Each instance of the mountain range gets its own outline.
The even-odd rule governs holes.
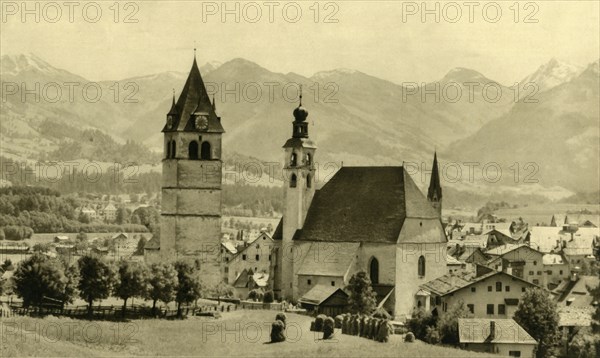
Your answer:
[[[303,87],[303,105],[309,112],[309,131],[319,147],[317,160],[323,163],[332,161],[346,165],[398,165],[405,161],[429,164],[436,148],[442,164],[454,162],[463,168],[463,180],[448,185],[465,188],[466,162],[499,163],[504,174],[496,189],[509,191],[514,175],[511,165],[519,163],[518,184],[532,171],[539,182],[528,187],[528,194],[546,191],[566,195],[576,191],[598,190],[598,171],[600,134],[598,61],[586,66],[578,66],[553,59],[513,86],[502,86],[474,69],[453,68],[440,80],[429,83],[393,83],[356,70],[340,69],[319,72],[309,77],[293,73],[276,73],[245,59],[238,58],[224,63],[210,62],[200,67],[208,92],[215,92],[215,103],[225,129],[223,148],[225,154],[241,153],[268,161],[282,161],[281,146],[291,134],[292,111],[298,104],[298,85]],[[162,151],[162,128],[172,100],[172,91],[179,95],[188,71],[161,73],[113,81],[91,82],[80,76],[55,67],[32,53],[0,58],[1,82],[17,84],[16,90],[3,84],[3,101],[1,109],[2,156],[33,159],[58,147],[61,138],[51,137],[41,130],[49,119],[60,129],[61,122],[80,129],[98,129],[112,136],[118,141],[135,140],[158,152]],[[480,180],[473,188],[480,192],[490,191],[490,180]],[[22,95],[21,88],[34,89],[37,82],[41,95],[38,101],[32,94]],[[64,83],[77,83],[72,99]],[[535,91],[522,88],[526,83],[535,83]],[[58,84],[63,93],[57,97],[53,84]],[[533,169],[524,167],[530,162],[535,164]],[[95,100],[99,88],[102,95]]]

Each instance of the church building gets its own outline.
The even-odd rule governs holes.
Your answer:
[[[409,316],[420,302],[418,298],[419,286],[446,273],[446,238],[441,222],[442,192],[436,158],[435,154],[427,198],[419,189],[411,177],[402,166],[369,167],[342,167],[320,190],[316,190],[314,181],[316,144],[309,137],[307,122],[308,111],[301,105],[293,111],[292,135],[284,145],[284,177],[287,181],[284,186],[284,215],[273,236],[278,244],[275,249],[275,259],[272,264],[272,284],[277,297],[302,303],[319,292],[335,292],[335,288],[345,288],[353,274],[363,270],[368,273],[378,297],[378,306],[399,319]]]
[[[273,234],[270,254],[269,283],[277,298],[302,302],[326,302],[328,297],[320,297],[329,292],[340,295],[354,273],[364,271],[368,273],[378,297],[379,308],[400,319],[409,315],[420,303],[419,286],[446,274],[446,237],[441,223],[442,193],[436,155],[434,155],[431,179],[426,197],[402,166],[367,167],[342,167],[321,189],[316,190],[316,176],[315,158],[317,147],[309,135],[308,112],[302,105],[300,95],[300,105],[293,111],[292,134],[283,146],[284,164],[284,214]],[[160,239],[154,237],[145,248],[146,261],[151,262],[181,259],[199,261],[202,279],[206,285],[214,285],[223,279],[221,268],[222,159],[221,143],[224,129],[206,90],[195,59],[179,99],[174,98],[163,129],[164,151],[162,174],[162,203]]]

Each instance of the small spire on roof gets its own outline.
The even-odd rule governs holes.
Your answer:
[[[299,85],[299,106],[302,106],[302,85]]]
[[[212,107],[213,111],[216,111],[215,95],[214,93],[213,93],[212,103]]]
[[[168,114],[169,115],[173,115],[177,114],[176,104],[175,95],[175,91],[173,88],[173,93],[172,104],[171,108]]]

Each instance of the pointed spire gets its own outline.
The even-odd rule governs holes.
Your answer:
[[[216,111],[216,105],[215,98],[215,94],[213,93],[212,103],[212,107],[213,111],[217,112]]]
[[[177,112],[175,96],[175,90],[173,89],[172,105],[169,112],[168,111],[168,115],[175,115],[179,112]]]
[[[439,201],[442,197],[442,191],[439,174],[437,158],[437,153],[438,152],[434,151],[434,157],[431,175],[430,183],[429,185],[427,198],[430,200],[434,200]]]
[[[299,107],[303,106],[302,105],[302,85],[299,85]]]

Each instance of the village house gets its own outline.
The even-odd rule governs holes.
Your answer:
[[[491,319],[487,318],[459,318],[458,323],[460,345],[465,349],[473,351],[498,354],[502,356],[534,358],[534,351],[537,345],[537,341],[530,336],[517,322],[509,318],[503,319],[495,318]]]
[[[531,283],[502,271],[495,271],[479,265],[477,271],[454,274],[448,274],[430,281],[421,285],[418,295],[419,299],[417,308],[442,314],[461,301],[463,302],[472,316],[479,318],[508,318],[513,316],[523,292],[528,288],[539,287]]]
[[[446,260],[447,262],[448,273],[456,273],[461,272],[466,270],[467,266],[466,262],[462,262],[452,256],[448,255]]]
[[[274,240],[268,232],[263,231],[252,242],[244,242],[242,247],[235,247],[229,242],[221,242],[221,255],[223,266],[223,278],[226,283],[235,282],[240,274],[245,270],[251,270],[255,273],[260,273],[269,274],[271,265],[272,255],[272,250],[274,246]]]
[[[97,211],[94,209],[90,207],[86,206],[76,209],[76,213],[77,217],[80,215],[84,215],[88,217],[90,221],[94,221],[98,219],[99,216]]]
[[[111,203],[109,203],[100,210],[100,216],[107,222],[113,222],[116,220],[117,208]]]
[[[544,254],[542,259],[544,271],[546,273],[547,277],[546,281],[548,289],[552,289],[559,285],[563,280],[567,280],[571,277],[571,273],[570,266],[567,260],[563,254]]]
[[[497,271],[503,271],[537,285],[545,288],[547,285],[547,272],[544,271],[543,258],[543,253],[533,249],[526,244],[520,244],[516,245],[510,244],[497,247],[491,250],[486,251],[486,255],[492,257],[485,265]]]
[[[348,299],[349,295],[342,289],[338,287],[322,285],[318,285],[309,290],[299,301],[301,307],[314,314],[324,314],[332,317],[348,311]]]
[[[577,223],[571,221],[559,226],[553,226],[545,227],[539,226],[531,227],[529,235],[529,239],[531,247],[545,253],[559,253],[563,254],[571,269],[575,267],[581,268],[584,263],[588,264],[596,259],[595,255],[600,244],[600,229],[596,227],[579,227]]]
[[[249,292],[255,289],[265,291],[269,283],[269,274],[262,272],[253,272],[253,270],[244,268],[241,272],[237,277],[233,283],[234,293],[235,296],[241,299],[245,299],[248,298]]]

